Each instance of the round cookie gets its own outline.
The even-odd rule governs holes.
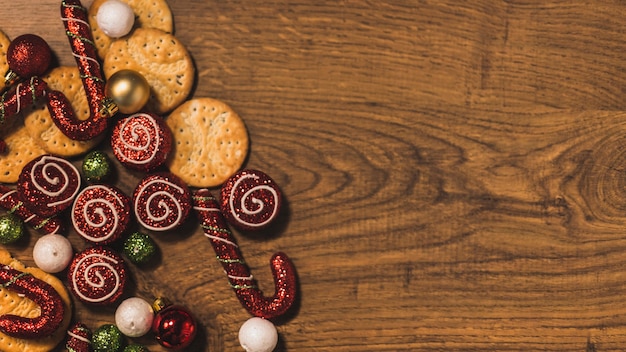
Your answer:
[[[192,60],[185,46],[172,35],[158,29],[148,28],[138,28],[130,35],[112,43],[104,59],[103,70],[107,79],[116,72],[125,69],[136,71],[145,77],[151,87],[151,94],[145,109],[158,115],[162,115],[174,109],[184,102],[193,87],[195,70]]]
[[[22,124],[18,124],[2,133],[2,135],[7,145],[7,149],[6,153],[0,153],[0,183],[16,183],[24,166],[32,160],[42,155],[46,154],[46,151],[37,144],[31,137],[27,129]]]
[[[4,83],[4,76],[8,70],[9,66],[7,60],[7,51],[9,46],[11,42],[9,38],[0,30],[0,73],[1,81],[0,83],[3,87]]]
[[[11,257],[10,253],[5,250],[0,248],[0,264],[9,266],[17,270],[28,273],[52,286],[59,294],[65,305],[64,317],[60,325],[53,334],[47,337],[38,339],[21,339],[13,337],[0,333],[0,350],[7,352],[27,351],[32,352],[45,352],[53,350],[64,338],[72,317],[71,300],[69,294],[64,285],[58,278],[51,274],[46,273],[40,269],[32,267],[26,267],[19,261]],[[32,301],[22,297],[17,293],[5,288],[0,287],[0,315],[11,314],[32,318],[39,316],[40,308]]]
[[[71,157],[85,153],[95,147],[102,140],[103,135],[87,141],[81,141],[73,140],[66,136],[55,124],[45,104],[41,103],[35,105],[24,118],[24,124],[32,137],[38,145],[42,147],[48,153],[65,157]],[[85,120],[90,117],[90,113],[86,94],[81,80],[79,71],[77,67],[69,67],[65,66],[55,68],[43,78],[51,90],[61,91],[69,100],[74,110],[76,117],[80,120]]]
[[[154,28],[159,29],[167,33],[173,33],[173,15],[166,1],[164,0],[122,0],[132,8],[135,15],[135,22],[133,28]],[[104,58],[111,44],[115,39],[108,36],[99,28],[96,18],[100,6],[108,0],[94,0],[89,9],[89,21],[92,31],[93,38],[96,45],[97,51],[100,58]]]
[[[197,98],[188,101],[172,112],[166,121],[172,132],[174,141],[172,151],[166,163],[172,173],[178,176],[190,186],[199,187],[212,187],[221,185],[241,167],[247,156],[249,141],[247,130],[243,121],[236,112],[223,102],[209,98]]]

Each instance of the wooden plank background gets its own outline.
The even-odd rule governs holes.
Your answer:
[[[288,202],[281,224],[266,238],[236,233],[243,252],[264,291],[272,292],[268,261],[273,251],[286,251],[298,267],[300,297],[293,312],[279,322],[280,344],[276,351],[626,351],[626,65],[626,3],[619,1],[510,0],[334,1],[272,0],[260,1],[169,0],[175,19],[175,35],[189,48],[197,69],[197,85],[192,96],[217,98],[230,104],[246,121],[252,143],[247,166],[264,170],[280,184]],[[192,351],[241,351],[236,337],[240,325],[249,317],[231,291],[211,247],[193,222],[178,236],[155,236],[162,252],[159,264],[147,269],[133,268],[133,294],[148,298],[163,294],[193,310],[202,327]],[[0,0],[0,26],[10,37],[33,32],[48,40],[62,65],[74,65],[59,17],[59,1],[44,0],[20,2]],[[93,328],[113,320],[114,308],[96,309],[77,304],[75,316]],[[21,260],[32,265],[31,251],[36,235],[8,249]],[[132,192],[136,176],[123,173],[118,186]],[[78,250],[86,245],[72,233],[68,235]],[[163,350],[145,337],[152,351]]]

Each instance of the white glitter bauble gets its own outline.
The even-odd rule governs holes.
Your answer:
[[[96,15],[96,21],[100,29],[108,36],[114,38],[119,38],[129,33],[134,25],[135,17],[133,10],[128,4],[118,0],[108,0],[101,5]]]
[[[63,271],[69,264],[73,256],[73,250],[71,244],[67,238],[61,235],[53,234],[48,234],[39,238],[35,244],[33,250],[33,258],[37,267],[48,273],[57,273]]]
[[[265,319],[257,317],[252,317],[245,322],[241,327],[239,331],[239,342],[246,352],[269,352],[273,351],[277,344],[278,340],[278,333],[273,323]]]
[[[125,300],[119,305],[115,313],[115,324],[123,334],[129,337],[139,337],[145,335],[151,328],[154,317],[154,313],[150,304],[144,300],[138,297],[133,297]]]

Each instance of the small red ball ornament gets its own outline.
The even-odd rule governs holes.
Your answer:
[[[10,44],[7,50],[7,61],[9,69],[5,76],[5,85],[10,85],[20,78],[28,78],[34,76],[41,76],[49,67],[52,60],[52,52],[47,42],[42,38],[33,34],[24,34],[14,39]]]
[[[194,340],[197,330],[196,321],[187,309],[179,305],[174,305],[165,298],[157,298],[153,304],[153,308],[156,313],[152,325],[152,330],[157,341],[163,346],[167,348],[171,348],[176,350],[183,349],[190,345]]]

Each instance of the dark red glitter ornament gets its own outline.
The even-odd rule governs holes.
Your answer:
[[[96,184],[87,187],[81,191],[74,201],[71,212],[72,224],[79,235],[89,242],[97,244],[108,244],[117,241],[128,227],[130,220],[130,198],[117,188],[113,186],[101,184]]]
[[[191,209],[191,193],[186,184],[176,176],[170,173],[157,173],[147,176],[142,179],[137,186],[134,192],[133,199],[133,207],[137,219],[142,226],[153,231],[166,231],[175,228],[183,223],[188,216]]]
[[[1,207],[18,216],[28,225],[35,229],[41,234],[45,235],[50,234],[59,234],[63,235],[65,231],[65,227],[63,221],[59,218],[55,216],[49,217],[43,217],[36,214],[29,210],[19,198],[16,190],[13,190],[8,187],[0,185],[0,207]]]
[[[62,158],[50,155],[42,155],[27,163],[18,177],[17,189],[19,197],[30,210],[41,216],[52,216],[70,207],[81,186],[81,180],[79,172],[70,162]]]
[[[277,184],[266,174],[258,170],[246,169],[238,172],[229,178],[222,186],[220,194],[222,212],[228,222],[232,225],[240,229],[247,230],[259,230],[265,228],[273,222],[279,214],[282,202],[282,194]]]
[[[39,316],[35,318],[28,318],[11,314],[0,315],[0,331],[10,336],[27,339],[39,338],[47,336],[55,332],[62,322],[66,308],[58,292],[49,284],[27,273],[19,271],[8,266],[2,266],[0,269],[0,285],[5,288],[23,295],[34,302],[39,306],[41,311]]]
[[[171,348],[177,350],[187,348],[193,341],[197,332],[197,325],[195,320],[191,313],[183,306],[170,304],[163,307],[156,307],[156,313],[153,320],[152,327],[152,331],[158,343],[167,348]]]
[[[131,169],[146,172],[152,171],[163,164],[167,158],[172,148],[172,134],[169,128],[161,117],[150,113],[138,113],[118,121],[113,129],[111,139],[111,145],[115,156],[123,165]]]
[[[274,254],[271,259],[270,264],[275,285],[275,294],[267,298],[258,287],[242,255],[233,235],[230,231],[220,209],[217,201],[207,189],[201,189],[194,192],[193,199],[194,209],[198,215],[205,235],[210,241],[217,255],[217,259],[222,265],[230,283],[241,303],[252,315],[268,319],[275,318],[287,312],[294,302],[297,292],[295,267],[286,254],[279,252]]]
[[[5,84],[10,85],[20,78],[25,79],[34,76],[39,76],[46,72],[50,65],[52,60],[52,52],[47,42],[39,36],[32,34],[25,34],[17,37],[11,42],[7,50],[7,61],[9,69],[5,76]]]
[[[92,352],[93,350],[91,344],[92,332],[85,324],[78,322],[67,331],[66,345],[65,345],[68,352]]]
[[[120,256],[110,249],[102,246],[95,246],[84,250],[76,254],[69,266],[68,273],[68,278],[69,286],[74,295],[80,300],[86,303],[98,305],[110,304],[118,300],[122,295],[127,283],[127,271],[124,260]]]

